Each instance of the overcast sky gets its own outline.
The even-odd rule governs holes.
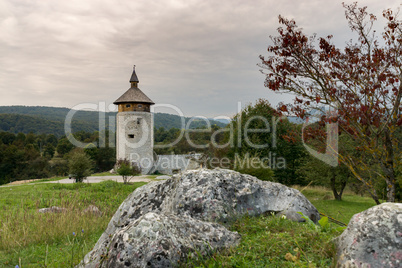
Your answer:
[[[266,49],[270,42],[269,35],[275,35],[278,25],[278,14],[293,19],[309,34],[316,33],[321,36],[333,34],[335,43],[342,45],[351,37],[340,1],[326,0],[268,0],[245,1],[173,0],[167,1],[139,0],[123,1],[101,0],[70,0],[66,1],[48,0],[0,0],[0,105],[18,105],[51,106],[72,108],[79,104],[106,102],[108,106],[128,89],[132,68],[135,63],[142,91],[156,103],[176,105],[187,116],[198,115],[212,117],[221,115],[232,116],[237,112],[238,102],[243,105],[265,97],[275,106],[280,101],[290,102],[291,96],[275,94],[264,88],[264,76],[258,71],[259,55],[266,55]],[[399,7],[400,3],[395,0],[366,0],[359,3],[368,6],[370,11],[381,18],[382,9]]]

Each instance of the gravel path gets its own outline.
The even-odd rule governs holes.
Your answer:
[[[110,180],[123,183],[123,179],[122,176],[92,176],[85,179],[83,183],[98,183],[104,181]],[[154,179],[150,179],[147,175],[139,175],[141,176],[136,176],[132,178],[129,182],[150,182],[156,180],[166,179],[170,177],[171,176],[159,176]],[[29,184],[50,183],[59,183],[66,184],[73,183],[76,181],[73,179],[69,179],[67,176],[67,178],[56,181],[49,181],[43,182],[31,183]],[[0,186],[1,187],[12,187],[17,186],[24,185],[27,183],[21,183],[17,184],[11,184]]]
[[[84,180],[84,183],[98,183],[103,181],[112,180],[118,182],[123,182],[123,177],[121,176],[91,176]],[[146,175],[142,175],[140,176],[136,176],[131,179],[130,182],[148,182],[153,181],[153,180],[149,178],[148,179]],[[76,181],[73,179],[66,178],[57,181],[53,181],[43,182],[44,183],[62,183],[64,184],[73,183]]]

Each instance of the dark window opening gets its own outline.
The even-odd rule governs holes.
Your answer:
[[[142,108],[142,105],[140,104],[139,103],[138,108]]]
[[[141,118],[138,118],[137,120],[137,124],[140,124],[141,122]]]
[[[130,138],[134,138],[134,134],[128,134],[129,139]]]
[[[127,103],[126,108],[130,108],[131,106],[132,105],[128,104]]]

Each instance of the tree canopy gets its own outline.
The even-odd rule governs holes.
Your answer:
[[[332,35],[319,38],[315,35],[307,36],[297,25],[295,21],[279,16],[279,22],[282,26],[278,28],[278,36],[271,37],[272,44],[268,46],[269,56],[260,56],[262,72],[266,74],[265,86],[274,91],[292,93],[296,95],[293,104],[280,104],[277,110],[304,118],[309,110],[319,108],[324,105],[338,112],[329,116],[322,116],[321,123],[336,123],[341,131],[351,136],[356,142],[356,149],[360,154],[339,154],[339,161],[346,165],[354,175],[368,187],[373,198],[379,202],[374,186],[375,180],[382,179],[387,183],[387,201],[395,201],[395,192],[397,181],[397,166],[401,164],[401,141],[400,130],[402,123],[402,108],[401,104],[402,92],[402,23],[391,9],[383,11],[383,16],[386,21],[383,32],[380,36],[372,29],[377,19],[375,15],[367,13],[367,7],[360,7],[355,3],[350,5],[344,4],[346,18],[352,32],[357,35],[357,40],[347,42],[344,48],[335,47]],[[325,127],[310,136],[325,142]]]

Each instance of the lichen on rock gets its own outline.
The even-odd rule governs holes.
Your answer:
[[[354,215],[350,221],[347,228],[337,240],[338,245],[337,260],[337,267],[402,267],[402,203],[384,203]]]
[[[226,228],[216,223],[205,222],[197,220],[187,216],[181,216],[160,214],[149,212],[120,230],[114,234],[110,242],[111,250],[107,253],[108,258],[104,260],[102,267],[172,267],[181,260],[186,259],[189,252],[198,252],[203,255],[210,253],[214,249],[226,248],[229,245],[235,245],[239,242],[240,237],[237,233],[228,231]]]

